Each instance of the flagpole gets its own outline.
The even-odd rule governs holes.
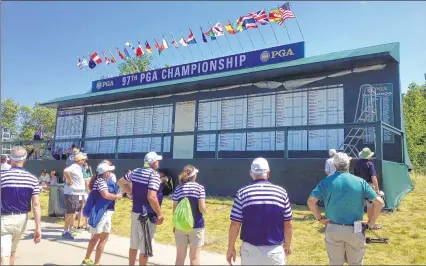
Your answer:
[[[215,36],[217,43],[218,46],[223,56],[224,56],[223,50],[222,50],[220,45],[216,37],[217,36]],[[212,27],[209,21],[210,30],[214,33],[212,30]]]
[[[185,63],[187,63],[187,61],[185,57],[184,58],[183,53],[178,49],[180,48],[177,48],[179,52],[184,60]],[[173,34],[170,32],[171,35],[173,40],[176,44],[177,45],[179,46],[178,43],[175,38]]]
[[[203,58],[204,61],[206,59],[204,55],[205,54],[203,54],[198,42],[195,40],[195,36],[194,39],[201,54]],[[190,30],[191,34],[193,34],[191,28]]]
[[[229,40],[226,34],[225,33],[224,31],[224,34],[230,47],[232,53],[234,53],[234,52],[231,45]],[[219,22],[223,27],[223,25],[219,20]],[[225,32],[225,28],[223,29]]]
[[[196,62],[195,57],[194,57],[190,48],[188,44],[187,44],[189,51],[194,61],[195,62]],[[185,42],[186,42],[184,37],[182,31],[180,30],[182,38],[184,41]]]
[[[211,53],[213,59],[214,56],[211,49],[208,40],[207,42],[207,38],[204,33],[202,29],[202,27],[200,27],[201,33],[202,33],[202,37],[204,37],[203,40],[204,42],[204,38],[205,38],[207,45]]]
[[[140,56],[145,56],[145,52],[144,52],[141,44],[139,40],[138,43],[138,50],[140,48],[142,52],[142,55]],[[151,61],[149,67],[151,67],[152,62]],[[156,67],[152,66],[153,69],[156,69],[154,68]],[[146,50],[146,47],[145,48]]]
[[[165,64],[163,60],[160,60],[160,56],[155,54],[155,52],[153,53],[157,59],[158,63],[159,61],[160,67],[160,68],[162,68],[161,66],[164,64],[165,67]],[[158,45],[158,43],[156,39],[154,37],[155,44]],[[156,47],[158,52],[159,52],[159,47]]]
[[[243,21],[241,26],[244,28],[242,29],[246,31],[253,46],[253,49],[255,49],[255,46],[250,34],[249,34],[248,30],[244,25],[244,21]]]
[[[283,23],[286,30],[287,34],[289,38],[290,43],[292,43],[290,35],[285,23],[285,21],[283,18]],[[277,3],[278,12],[282,13],[281,12],[279,9],[279,6]]]
[[[101,51],[104,57],[104,61],[105,60],[107,59],[105,59],[106,57],[106,56],[103,50],[101,48]],[[109,69],[107,67],[106,60],[105,63],[106,64],[104,64],[106,69]],[[109,77],[109,76],[108,75],[108,77]]]
[[[278,45],[279,43],[279,42],[275,32],[273,28],[272,24],[269,20],[269,10],[267,9],[265,9],[265,13],[268,12],[268,20],[272,30],[275,38],[277,42]]]
[[[258,27],[257,27],[260,34],[265,45],[266,48],[267,45],[262,33],[261,32],[259,25],[260,26],[259,24]],[[256,23],[257,25],[257,22]]]
[[[108,49],[109,52],[111,56],[111,63],[115,63],[117,62],[117,61],[113,55],[110,49]],[[114,59],[115,62],[113,62],[112,58],[113,59]],[[117,76],[119,76],[118,74]]]
[[[302,40],[304,40],[304,36],[299,25],[297,18],[294,12],[292,11],[293,14],[296,21],[297,25],[302,37]],[[288,1],[289,5],[290,10],[291,10],[290,1],[289,3]]]
[[[153,56],[156,60],[160,67],[161,69],[161,64],[159,59],[157,57],[155,53],[155,52],[150,53],[154,55]],[[145,45],[147,45],[148,43],[148,45],[150,44],[146,41]],[[150,46],[151,50],[152,52],[152,49]],[[146,50],[146,47],[145,48]]]
[[[234,31],[234,35],[235,35],[244,53],[245,51],[245,50],[241,42],[240,41],[240,40],[237,34],[237,31],[233,29],[233,28],[232,24],[233,25],[229,19],[228,21],[231,26],[231,27]]]
[[[171,52],[174,59],[177,65],[179,65],[179,63],[173,51],[173,49],[171,49]],[[167,44],[167,39],[166,41],[164,34],[162,34],[163,38],[166,42]]]

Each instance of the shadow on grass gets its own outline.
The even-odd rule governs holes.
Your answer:
[[[42,222],[49,223],[57,223],[64,220],[64,217],[56,217],[46,216],[42,216],[41,219]]]

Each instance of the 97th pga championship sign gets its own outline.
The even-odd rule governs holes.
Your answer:
[[[298,42],[290,44],[259,50],[217,58],[191,63],[171,67],[152,70],[144,72],[95,81],[92,82],[92,92],[111,90],[135,86],[194,77],[248,68],[251,68],[264,65],[275,64],[300,59],[305,57],[305,42]]]

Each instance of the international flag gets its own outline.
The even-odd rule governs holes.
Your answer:
[[[206,35],[211,37],[211,40],[216,40],[215,34],[211,28],[209,31],[205,33]]]
[[[126,59],[124,55],[120,52],[120,50],[116,47],[118,53],[120,58],[123,60],[125,60]]]
[[[107,65],[110,64],[110,60],[106,55],[102,49],[102,52],[105,59],[105,62]]]
[[[93,53],[90,57],[96,64],[98,64],[102,63],[102,61],[100,57],[99,57],[97,53]]]
[[[253,28],[258,28],[257,23],[256,25],[256,21],[255,19],[250,17],[246,17],[243,22],[243,24],[246,29]]]
[[[179,47],[178,43],[174,40],[173,39],[172,44],[176,47],[174,48],[179,48]]]
[[[152,53],[152,50],[150,46],[146,40],[145,45],[147,47],[145,47],[147,51],[147,52]]]
[[[281,12],[281,18],[284,20],[290,18],[295,18],[294,14],[290,9],[290,5],[288,1],[287,3],[286,3],[279,7],[279,11]]]
[[[281,11],[280,13],[279,8],[274,8],[276,9],[269,10],[269,21],[272,23],[276,23],[280,25],[283,23],[283,20],[281,16]]]
[[[116,60],[112,53],[110,49],[109,48],[109,52],[111,56],[111,61],[112,63],[116,63]]]
[[[207,43],[207,38],[206,38],[204,33],[201,27],[200,28],[202,34],[202,38],[203,42]]]
[[[160,48],[162,50],[168,49],[169,48],[168,45],[167,40],[166,42],[165,38],[163,38],[162,44]]]
[[[92,58],[91,60],[90,58],[89,63],[88,65],[90,69],[92,69],[96,67],[96,64],[94,60]]]
[[[188,45],[184,38],[182,37],[178,42],[183,46],[188,46]]]
[[[124,49],[124,53],[127,58],[131,58],[130,53],[129,55],[127,48],[126,50],[126,46]]]
[[[188,44],[195,44],[196,42],[194,34],[193,35],[191,28],[190,30],[190,34],[187,41]]]
[[[236,32],[233,27],[232,23],[230,22],[229,24],[225,25],[225,27],[226,31],[230,34],[236,34]]]
[[[87,60],[85,59],[81,60],[78,56],[78,61],[77,66],[81,69],[82,69],[86,66],[88,66]]]
[[[244,22],[247,17],[243,16],[244,17],[240,17],[237,21],[237,30],[241,32],[242,31],[246,29],[245,26]]]
[[[144,51],[143,50],[140,42],[138,40],[138,44],[139,44],[137,49],[136,50],[136,56],[139,56],[137,57],[144,55]]]
[[[212,29],[213,33],[214,31],[215,36],[223,36],[224,34],[224,29],[222,24],[220,23],[216,23],[216,24]]]
[[[250,11],[249,16],[255,19],[257,23],[261,24],[262,25],[266,25],[270,23],[268,17],[268,16],[265,10],[263,8],[261,11],[255,12],[251,12]]]

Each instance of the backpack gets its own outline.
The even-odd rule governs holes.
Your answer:
[[[186,197],[180,201],[175,210],[173,217],[173,226],[177,229],[185,232],[189,232],[193,230],[194,222],[191,206],[188,198]]]

